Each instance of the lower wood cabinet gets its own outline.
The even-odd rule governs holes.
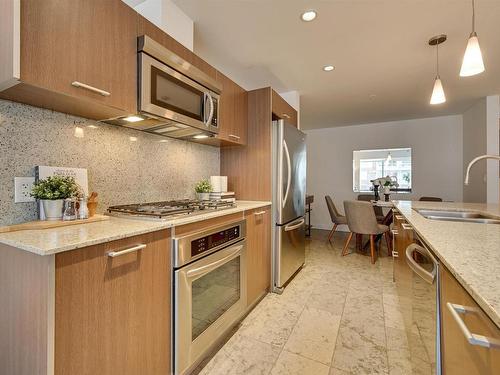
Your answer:
[[[71,251],[56,254],[55,263],[55,375],[116,374],[126,375],[139,374],[157,375],[170,373],[170,358],[171,270],[170,231],[160,231]],[[115,252],[114,257],[109,252]]]
[[[257,209],[245,213],[247,220],[247,298],[249,306],[253,304],[269,290],[271,278],[271,206]]]
[[[460,326],[460,319],[466,328],[473,334],[484,336],[478,339],[490,338],[496,340],[500,340],[500,330],[481,309],[468,293],[445,267],[441,266],[440,270],[441,284],[441,294],[440,299],[442,311],[441,335],[442,339],[442,353],[443,375],[487,375],[500,374],[500,347],[490,348],[471,343],[466,338]],[[453,304],[457,311],[455,315],[449,308],[448,303]],[[468,312],[460,313],[460,307],[464,307]]]

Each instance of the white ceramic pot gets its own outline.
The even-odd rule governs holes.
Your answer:
[[[45,216],[45,220],[49,220],[53,221],[56,220],[60,220],[62,219],[63,211],[64,200],[63,199],[60,199],[56,200],[41,200]]]
[[[197,196],[199,200],[209,200],[210,198],[210,193],[197,193]]]

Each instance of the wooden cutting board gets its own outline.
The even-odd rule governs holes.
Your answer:
[[[28,230],[39,230],[55,228],[73,225],[84,224],[88,223],[104,221],[109,220],[109,216],[97,214],[87,219],[76,220],[70,221],[64,221],[60,220],[54,221],[46,221],[40,220],[18,224],[8,226],[0,227],[0,233],[5,233],[17,231]]]

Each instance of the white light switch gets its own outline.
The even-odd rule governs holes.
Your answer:
[[[30,195],[35,179],[34,177],[15,177],[14,181],[15,187],[15,203],[30,202],[34,202],[35,198]]]

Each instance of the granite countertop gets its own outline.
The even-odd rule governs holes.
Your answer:
[[[208,211],[202,214],[188,215],[166,220],[154,220],[148,219],[111,217],[106,221],[96,222],[51,229],[35,230],[27,230],[0,234],[0,243],[40,255],[48,255],[124,238],[200,221],[266,206],[271,205],[271,202],[257,201],[236,201],[236,207],[228,209]]]
[[[396,207],[411,225],[418,234],[434,252],[439,259],[488,315],[496,325],[500,328],[500,224],[488,224],[442,221],[427,219],[414,210],[415,208],[457,210],[472,211],[484,213],[500,218],[500,206],[491,204],[456,203],[438,202],[394,201]]]

